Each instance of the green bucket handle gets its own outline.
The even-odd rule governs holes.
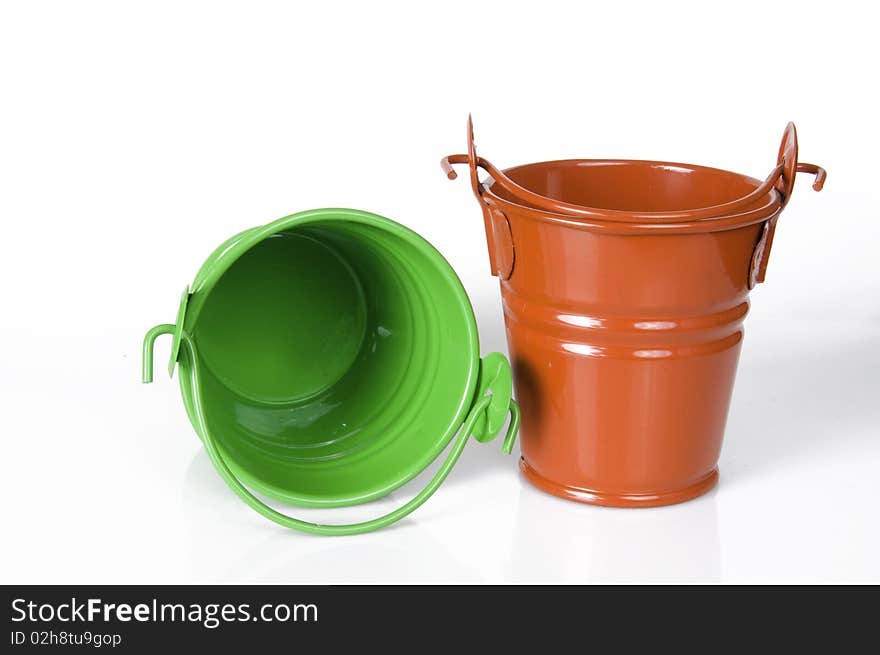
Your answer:
[[[492,440],[509,412],[510,420],[502,449],[507,455],[511,453],[520,422],[520,410],[516,401],[509,397],[510,380],[500,372],[509,365],[501,355],[494,352],[481,360],[480,380],[478,395],[460,429],[452,447],[444,462],[427,485],[407,503],[389,513],[370,520],[351,524],[320,524],[297,519],[277,511],[255,496],[234,474],[224,460],[204,417],[198,372],[198,359],[195,345],[186,331],[173,324],[160,324],[148,331],[143,341],[142,381],[150,384],[153,380],[153,346],[157,337],[166,334],[174,335],[175,347],[184,345],[189,351],[191,381],[195,422],[200,436],[211,461],[223,480],[251,508],[266,518],[284,527],[318,535],[337,536],[360,534],[388,526],[405,517],[424,504],[446,479],[459,458],[468,440],[472,436],[483,442]],[[505,398],[509,398],[508,405],[503,414],[499,410]],[[491,393],[495,384],[501,385],[497,394]],[[173,353],[170,369],[171,373],[176,359]]]

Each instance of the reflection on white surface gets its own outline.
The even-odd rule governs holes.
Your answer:
[[[378,533],[349,537],[329,538],[291,531],[275,525],[253,512],[234,496],[219,477],[206,454],[200,451],[192,458],[183,483],[183,508],[187,523],[190,565],[198,576],[214,580],[324,584],[329,582],[374,583],[392,580],[408,581],[443,582],[451,578],[478,581],[480,576],[474,569],[455,559],[430,533],[416,525],[400,524]],[[304,519],[329,523],[361,520],[390,510],[403,501],[390,498],[356,507],[319,510],[280,505],[275,507]],[[229,535],[230,521],[242,523],[234,536]],[[217,547],[219,543],[238,547]]]
[[[721,580],[721,545],[719,533],[717,504],[714,490],[699,498],[680,505],[658,508],[612,508],[583,505],[551,496],[531,487],[523,480],[518,500],[509,579],[514,582],[558,582],[575,581],[585,583],[639,582],[712,582]]]
[[[252,512],[225,488],[204,453],[198,452],[188,467],[183,486],[183,508],[187,530],[189,564],[196,578],[225,581],[310,583],[399,581],[403,582],[494,581],[521,582],[710,582],[722,579],[717,504],[714,491],[696,500],[672,507],[634,510],[588,506],[553,497],[529,486],[525,480],[511,472],[519,492],[510,499],[512,531],[450,532],[436,538],[427,525],[412,518],[382,532],[356,537],[326,538],[292,532],[277,527]],[[285,509],[304,518],[337,523],[387,511],[401,499],[336,510]],[[479,554],[464,548],[464,557],[455,557],[453,550],[478,543],[502,563],[497,570],[479,571]],[[473,492],[473,480],[464,488],[453,485],[432,501],[438,506],[453,503],[457,491]],[[477,512],[494,512],[491,502]]]
[[[451,515],[459,530],[433,532],[437,525],[411,517],[389,530],[357,537],[326,538],[287,531],[254,514],[226,489],[203,452],[197,453],[188,467],[183,485],[183,508],[187,533],[189,567],[196,578],[227,581],[325,583],[330,582],[438,582],[457,581],[480,582],[708,582],[721,580],[721,561],[717,503],[714,491],[694,501],[671,507],[635,510],[595,507],[560,499],[533,488],[511,470],[506,483],[519,489],[508,501],[512,531],[476,527],[468,531],[468,517]],[[398,499],[337,510],[285,509],[302,517],[339,522],[376,514],[402,502]],[[456,496],[473,493],[474,479],[465,484],[452,485],[432,500],[438,511],[445,505],[456,505]],[[477,544],[498,567],[482,570]],[[475,514],[498,511],[490,501]]]

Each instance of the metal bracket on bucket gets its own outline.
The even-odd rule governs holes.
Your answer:
[[[173,376],[173,373],[178,360],[183,328],[185,321],[186,313],[190,296],[190,290],[188,284],[184,289],[182,293],[177,314],[173,336],[171,352],[168,367],[169,377]]]
[[[752,289],[756,284],[764,282],[771,249],[779,216],[790,200],[794,185],[796,174],[802,172],[816,175],[812,187],[817,192],[822,190],[827,176],[826,172],[822,167],[812,164],[798,162],[798,143],[795,123],[789,122],[784,132],[777,158],[777,165],[768,177],[764,184],[773,180],[773,188],[780,194],[781,202],[780,210],[763,224],[760,237],[756,244],[750,264],[748,279],[748,288]]]
[[[483,193],[483,186],[479,180],[478,167],[486,168],[485,163],[476,155],[472,117],[469,114],[467,127],[468,145],[468,155],[452,155],[441,159],[441,166],[449,179],[453,180],[458,177],[451,164],[468,164],[472,189],[481,207],[489,254],[491,274],[503,280],[509,279],[513,271],[515,255],[512,233],[508,219],[502,211],[488,202]]]
[[[471,434],[478,441],[484,443],[492,440],[498,435],[509,413],[510,415],[510,424],[502,446],[503,453],[511,454],[519,425],[519,409],[517,403],[512,398],[512,374],[509,362],[505,356],[500,353],[494,352],[481,359],[476,398],[482,398],[489,394],[490,403],[477,419]]]

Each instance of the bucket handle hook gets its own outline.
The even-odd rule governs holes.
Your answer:
[[[503,371],[499,373],[495,354],[490,354],[481,361],[481,393],[473,403],[444,462],[427,485],[404,505],[380,517],[354,524],[320,524],[291,517],[271,507],[252,493],[228,466],[218,447],[217,441],[207,424],[203,407],[195,345],[188,333],[170,324],[160,324],[148,331],[143,342],[142,381],[149,384],[153,379],[153,349],[156,338],[164,334],[180,334],[180,342],[188,351],[188,366],[180,368],[181,372],[188,369],[193,398],[194,422],[211,461],[220,476],[243,501],[259,514],[284,527],[318,535],[337,536],[365,533],[390,525],[407,516],[426,502],[447,478],[471,436],[481,441],[491,440],[496,435],[487,436],[484,429],[495,425],[492,409],[504,400],[508,401],[507,412],[510,418],[502,450],[510,455],[520,424],[520,410],[516,401],[509,397],[509,377],[505,380]],[[490,364],[488,374],[483,376],[484,363]],[[500,383],[497,390],[490,385]]]

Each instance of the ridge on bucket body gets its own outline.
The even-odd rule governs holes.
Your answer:
[[[483,211],[492,273],[499,277],[516,392],[523,410],[521,467],[528,480],[545,491],[581,502],[617,506],[656,506],[680,502],[704,493],[715,484],[722,440],[742,339],[750,289],[763,279],[777,219],[789,200],[796,171],[816,174],[815,189],[820,190],[826,176],[821,167],[797,162],[797,139],[793,124],[786,128],[776,166],[764,181],[722,170],[672,162],[621,160],[563,160],[523,165],[501,171],[476,155],[470,119],[467,154],[446,157],[441,164],[451,179],[456,177],[451,164],[468,163],[474,192]],[[479,182],[477,168],[490,172],[486,182]]]
[[[466,293],[451,267],[429,243],[405,227],[375,214],[347,209],[324,209],[299,213],[238,234],[219,246],[201,268],[181,301],[177,324],[153,327],[144,340],[144,381],[152,381],[152,346],[159,334],[173,334],[171,369],[178,363],[181,391],[188,415],[219,473],[242,499],[263,515],[285,526],[319,534],[353,534],[389,525],[420,506],[445,479],[470,436],[488,442],[500,431],[509,412],[512,416],[504,448],[509,453],[518,427],[518,408],[512,398],[508,360],[496,352],[480,360],[476,325]],[[249,491],[301,506],[334,507],[356,504],[382,497],[415,477],[456,438],[443,465],[426,488],[398,510],[377,519],[351,525],[318,525],[283,515]]]

